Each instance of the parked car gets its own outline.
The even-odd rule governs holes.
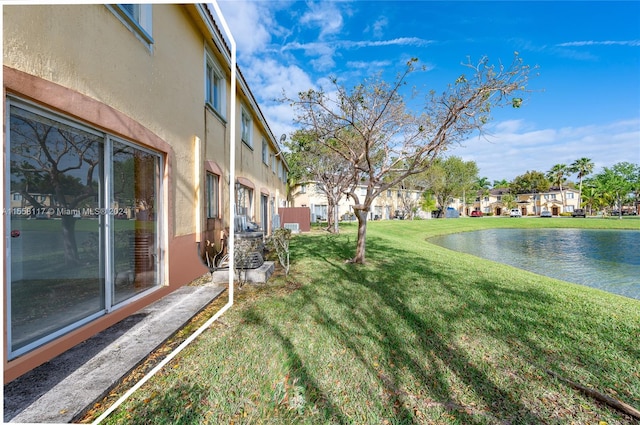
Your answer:
[[[552,213],[550,211],[546,210],[541,212],[540,217],[543,218],[543,217],[550,218],[552,217]]]
[[[572,217],[579,217],[586,218],[586,211],[583,209],[576,209],[571,213]]]
[[[471,212],[470,216],[473,217],[481,217],[483,216],[482,212],[478,210],[475,210]]]
[[[510,217],[522,217],[522,214],[520,210],[518,209],[511,209],[510,212]]]

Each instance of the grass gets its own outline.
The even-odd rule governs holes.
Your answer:
[[[538,227],[639,228],[640,221],[596,219],[516,219],[488,218],[476,219],[373,222],[368,226],[367,265],[345,264],[355,249],[355,225],[344,225],[340,236],[317,232],[293,237],[291,244],[292,267],[288,279],[278,275],[265,285],[250,285],[237,292],[235,306],[104,422],[129,424],[260,423],[500,424],[634,423],[632,418],[588,397],[546,373],[547,369],[637,407],[640,403],[640,301],[556,280],[434,246],[425,239],[438,234],[494,227]]]

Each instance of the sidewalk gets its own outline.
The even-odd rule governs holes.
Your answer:
[[[8,384],[4,388],[4,422],[21,423],[68,423],[83,413],[113,388],[124,376],[141,362],[155,349],[181,328],[195,315],[225,290],[226,285],[209,284],[202,286],[184,286],[137,313],[127,318]]]

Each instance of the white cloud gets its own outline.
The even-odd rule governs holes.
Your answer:
[[[259,98],[268,102],[282,97],[284,91],[288,97],[294,96],[299,92],[315,87],[309,75],[299,67],[295,65],[289,65],[283,64],[271,58],[262,59],[260,58],[253,58],[246,70],[242,71],[253,93],[259,93]]]
[[[319,39],[324,39],[328,36],[339,33],[343,26],[343,20],[341,11],[337,7],[335,2],[323,2],[319,3],[309,3],[309,10],[304,13],[299,20],[299,23],[311,27],[316,27],[320,29]]]
[[[271,40],[271,36],[268,29],[274,24],[271,14],[259,2],[242,0],[240,1],[222,1],[218,3],[223,13],[238,47],[238,51],[250,55],[263,49],[268,45]]]
[[[357,69],[364,69],[369,70],[373,68],[384,68],[392,65],[392,62],[388,60],[382,61],[348,61],[346,64],[347,67]]]
[[[379,38],[383,37],[383,30],[388,26],[389,22],[387,17],[381,16],[370,26],[367,27],[364,32],[366,33],[371,32],[374,37]]]
[[[582,41],[566,42],[557,44],[557,46],[562,47],[571,47],[594,46],[611,46],[615,45],[620,46],[627,46],[636,47],[640,46],[640,40],[635,40],[613,41],[595,41],[592,40],[588,41]]]
[[[460,146],[455,146],[448,150],[447,154],[461,157],[466,161],[475,161],[480,169],[480,176],[487,176],[491,181],[505,179],[510,180],[530,170],[545,172],[558,163],[569,164],[581,157],[591,158],[595,165],[595,172],[601,171],[603,167],[609,167],[616,163],[625,161],[640,164],[640,119],[613,122],[605,125],[592,125],[580,127],[568,127],[556,129],[532,129],[525,121],[506,121],[495,124],[491,136],[487,139],[475,137],[469,139]]]

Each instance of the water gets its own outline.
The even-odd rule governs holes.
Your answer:
[[[566,281],[601,289],[613,293],[640,300],[640,231],[630,230],[543,229],[490,229],[479,231],[454,234],[430,238],[430,242],[449,249],[507,264],[539,274]]]

